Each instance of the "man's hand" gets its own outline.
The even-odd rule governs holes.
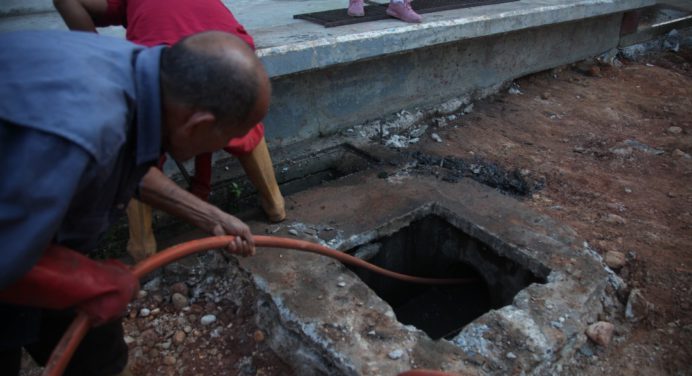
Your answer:
[[[50,245],[41,258],[26,274],[9,286],[0,291],[0,301],[20,305],[51,309],[66,309],[72,307],[88,315],[95,326],[121,317],[127,306],[139,289],[139,283],[127,266],[115,260],[95,261],[73,250],[57,245]]]
[[[194,195],[181,188],[159,170],[152,167],[140,182],[140,194],[142,201],[156,208],[167,212],[185,220],[203,230],[216,236],[233,235],[237,238],[226,247],[229,252],[245,256],[254,255],[255,249],[253,237],[248,226],[239,219],[200,199]]]
[[[254,240],[248,226],[237,218],[219,210],[217,223],[212,229],[211,233],[217,236],[230,235],[236,236],[232,242],[228,244],[227,249],[229,252],[243,256],[251,256],[255,254],[255,249]]]

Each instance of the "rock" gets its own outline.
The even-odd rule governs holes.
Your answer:
[[[516,359],[517,357],[517,355],[512,352],[508,352],[506,355],[507,358],[510,359]]]
[[[692,159],[692,155],[691,157],[690,154],[686,153],[679,149],[675,149],[672,153],[672,157],[676,159],[682,159],[680,158],[688,159]]]
[[[346,285],[346,283],[342,281],[340,282],[338,282],[337,285],[339,287],[345,287]]]
[[[625,254],[621,252],[615,251],[608,251],[604,256],[604,260],[607,266],[613,269],[620,269],[625,265],[626,261]]]
[[[205,325],[209,325],[215,322],[216,320],[216,316],[212,314],[208,314],[210,315],[204,315],[200,320],[201,324],[207,326]]]
[[[178,344],[182,344],[184,341],[186,337],[186,333],[183,331],[177,330],[179,331],[176,331],[173,337],[173,339],[174,343]]]
[[[605,218],[604,217],[605,222],[613,224],[623,225],[627,223],[627,221],[622,217],[615,214],[610,213],[608,214],[607,214]]]
[[[614,325],[608,322],[600,321],[590,325],[586,330],[586,336],[590,339],[595,343],[603,347],[607,347],[612,339],[614,330]]]
[[[670,126],[672,127],[667,128],[666,132],[670,134],[678,134],[682,133],[682,128],[680,127],[674,126]]]
[[[142,299],[146,297],[148,294],[149,293],[145,290],[140,290],[138,293],[137,297],[138,299]]]
[[[255,342],[259,343],[264,341],[265,337],[265,336],[264,332],[260,330],[256,330],[253,334],[253,339],[254,337]]]
[[[161,348],[166,350],[170,348],[171,346],[171,341],[166,341],[160,344],[160,346]]]
[[[141,333],[140,339],[143,345],[147,346],[148,347],[153,347],[156,343],[158,339],[158,336],[156,332],[152,329],[147,329]]]
[[[298,231],[294,229],[289,229],[288,232],[289,234],[294,236],[298,236]]]
[[[436,133],[432,133],[431,136],[432,139],[437,142],[440,143],[443,141],[441,137]]]
[[[183,282],[179,282],[174,284],[170,287],[171,292],[174,293],[178,293],[186,297],[190,296],[189,295],[189,289],[187,285]]]
[[[550,99],[551,95],[551,93],[549,92],[543,92],[540,96],[541,99],[546,100]]]
[[[176,309],[180,310],[188,305],[188,298],[183,295],[183,294],[177,292],[173,294],[171,298],[172,302]]]
[[[190,326],[185,326],[183,329],[184,333],[188,333],[188,335],[191,331],[192,333],[193,328]]]
[[[176,359],[174,356],[170,355],[166,356],[165,355],[163,362],[167,365],[175,365],[177,360]]]
[[[161,277],[156,277],[144,284],[143,289],[143,290],[148,291],[153,291],[159,289],[161,281]]]
[[[132,336],[127,335],[125,336],[124,337],[124,342],[128,345],[136,341],[135,340]]]
[[[640,289],[632,289],[629,295],[625,311],[625,316],[629,321],[633,322],[637,322],[641,320],[647,316],[649,312],[653,307],[644,297]]]
[[[139,313],[139,316],[142,317],[146,317],[150,315],[151,313],[151,311],[150,310],[146,308],[142,308]]]
[[[399,349],[395,349],[397,350],[394,350],[389,353],[388,352],[388,357],[393,360],[397,360],[401,358],[402,357],[404,353],[403,350]]]

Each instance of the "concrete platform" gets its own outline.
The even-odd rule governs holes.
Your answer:
[[[655,4],[655,0],[530,0],[426,14],[422,24],[412,25],[394,19],[326,29],[319,25],[291,18],[293,14],[343,8],[346,0],[303,1],[267,0],[225,0],[226,4],[254,37],[261,57],[274,83],[273,107],[266,121],[268,138],[273,145],[286,145],[335,133],[348,127],[405,109],[424,108],[457,97],[482,96],[514,78],[602,53],[618,45],[622,12]],[[21,29],[65,29],[49,0],[9,0],[0,7],[0,32]],[[101,31],[106,35],[123,36],[123,28],[109,28]]]

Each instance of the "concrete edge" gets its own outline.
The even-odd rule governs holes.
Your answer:
[[[549,24],[561,23],[631,10],[654,5],[656,0],[583,0],[567,5],[544,5],[527,9],[507,11],[496,14],[469,17],[425,23],[343,36],[329,37],[272,47],[260,48],[257,51],[271,77],[275,77],[386,55],[462,40],[505,33],[543,26]],[[336,49],[349,52],[335,53]]]

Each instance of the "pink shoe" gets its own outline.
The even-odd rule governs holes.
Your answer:
[[[410,4],[412,0],[406,0],[402,2],[397,2],[391,1],[386,11],[386,15],[397,18],[405,22],[412,23],[421,23],[422,17],[413,10]]]
[[[347,13],[349,16],[356,17],[363,17],[364,15],[364,0],[349,0],[349,4]]]

